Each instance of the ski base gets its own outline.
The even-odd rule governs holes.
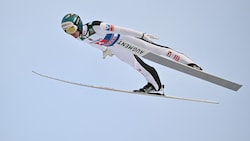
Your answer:
[[[110,91],[125,93],[134,94],[149,96],[159,97],[163,98],[167,98],[181,100],[197,102],[205,103],[216,104],[220,104],[218,103],[220,102],[207,100],[195,99],[181,97],[173,96],[157,93],[145,93],[135,92],[127,90],[117,89],[107,87],[97,86],[92,85],[84,84],[68,81],[61,79],[53,77],[39,73],[35,71],[32,71],[33,73],[42,77],[43,77],[54,80],[70,84],[86,87],[97,89],[105,90]]]

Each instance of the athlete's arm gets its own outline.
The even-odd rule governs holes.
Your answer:
[[[102,23],[101,21],[100,26],[101,31],[111,32],[116,33],[127,36],[131,36],[135,37],[140,38],[142,37],[143,33],[135,30],[123,27],[110,24],[103,22]]]
[[[150,34],[148,34],[141,32],[128,28],[115,25],[110,24],[103,22],[101,22],[100,25],[101,30],[104,31],[108,32],[112,32],[127,36],[132,36],[138,38],[145,39],[143,40],[151,41],[151,39],[158,39],[158,37],[156,37]]]

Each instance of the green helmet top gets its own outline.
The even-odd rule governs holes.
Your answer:
[[[82,31],[83,25],[81,20],[79,16],[75,14],[71,13],[70,13],[66,15],[65,15],[62,20],[61,23],[61,25],[64,31],[65,31],[69,28],[73,26],[74,26],[78,29],[75,30]]]

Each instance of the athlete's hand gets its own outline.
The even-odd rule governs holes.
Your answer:
[[[141,38],[142,39],[147,41],[152,42],[151,40],[153,39],[158,40],[159,38],[153,35],[145,33],[144,32]]]
[[[112,57],[113,56],[112,51],[108,49],[108,46],[104,52],[103,50],[103,59],[104,59],[108,56]]]

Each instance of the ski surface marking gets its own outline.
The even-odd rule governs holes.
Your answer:
[[[35,71],[32,71],[33,73],[42,77],[43,77],[54,80],[70,84],[86,87],[97,89],[105,90],[110,91],[119,92],[123,93],[136,94],[148,96],[152,96],[156,97],[167,98],[181,100],[197,102],[206,103],[215,104],[219,104],[219,102],[215,101],[206,100],[196,99],[187,98],[174,96],[164,95],[148,94],[136,92],[134,92],[126,90],[118,89],[107,87],[91,85],[78,83],[65,80],[53,77],[39,73]]]

